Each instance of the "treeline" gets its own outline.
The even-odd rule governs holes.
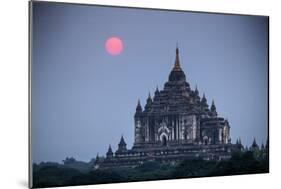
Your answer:
[[[34,168],[33,187],[46,187],[61,186],[80,185],[123,182],[155,180],[182,178],[191,178],[209,176],[238,175],[236,174],[269,173],[269,163],[267,154],[249,151],[245,152],[237,153],[233,154],[231,159],[226,161],[206,161],[201,159],[187,160],[181,162],[175,165],[165,164],[158,162],[147,162],[137,167],[129,169],[92,170],[91,166],[91,162],[86,165],[90,167],[87,172],[85,169],[77,168],[76,161],[70,160],[73,162],[64,163],[63,165],[54,163],[34,164]]]

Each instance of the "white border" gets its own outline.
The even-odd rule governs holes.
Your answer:
[[[5,1],[1,2],[0,13],[0,19],[1,23],[0,36],[0,88],[0,136],[1,154],[0,158],[1,166],[0,176],[1,180],[0,184],[0,188],[27,188],[28,166],[28,97],[28,8],[28,1],[16,0],[14,1]],[[187,188],[226,188],[230,189],[235,188],[264,188],[276,185],[278,189],[281,168],[280,164],[281,160],[281,145],[280,141],[281,125],[279,115],[281,105],[280,101],[281,97],[280,82],[280,68],[281,60],[280,56],[281,14],[279,2],[271,0],[183,0],[152,1],[150,0],[87,0],[68,0],[68,2],[88,3],[97,4],[155,8],[216,12],[220,12],[261,15],[270,15],[270,146],[271,150],[270,159],[270,174],[219,177],[162,181],[99,185],[90,186],[70,187],[68,188],[120,188],[124,189],[129,188],[173,188],[178,187]]]

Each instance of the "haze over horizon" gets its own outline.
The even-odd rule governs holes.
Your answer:
[[[49,161],[60,162],[67,157],[73,157],[78,160],[89,161],[98,153],[105,156],[109,143],[116,150],[122,133],[129,149],[134,142],[134,123],[133,118],[138,98],[144,108],[148,93],[154,94],[157,85],[161,91],[174,64],[176,44],[178,42],[181,66],[192,89],[197,85],[201,97],[205,93],[209,106],[214,98],[219,116],[227,118],[231,128],[230,132],[233,144],[239,136],[243,144],[250,146],[255,136],[259,145],[266,142],[268,130],[268,17],[216,14],[188,12],[158,11],[154,10],[65,4],[57,3],[33,2],[32,77],[32,155],[33,162]],[[122,41],[124,46],[122,52],[116,56],[109,55],[105,48],[106,40],[113,36],[118,36]]]

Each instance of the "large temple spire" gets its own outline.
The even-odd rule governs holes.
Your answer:
[[[177,43],[176,52],[176,57],[174,66],[173,70],[176,71],[181,71],[180,63],[179,56],[179,50],[178,45]]]
[[[186,81],[186,78],[184,73],[181,68],[180,64],[179,55],[179,49],[177,45],[176,50],[176,54],[175,63],[173,68],[169,76],[169,81]]]

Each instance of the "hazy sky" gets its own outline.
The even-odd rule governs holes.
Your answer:
[[[181,65],[192,88],[197,85],[201,96],[204,91],[210,105],[213,98],[219,115],[229,119],[232,142],[236,141],[237,137],[241,137],[243,144],[250,145],[255,136],[259,144],[266,141],[267,136],[268,108],[267,95],[268,83],[268,21],[266,17],[213,14],[185,12],[158,11],[152,10],[119,8],[36,2],[33,7],[32,108],[32,146],[34,162],[47,161],[55,161],[60,162],[67,156],[72,156],[79,160],[88,161],[98,153],[104,155],[110,143],[115,151],[123,133],[128,148],[132,146],[134,138],[134,123],[133,118],[138,98],[140,98],[143,107],[149,91],[153,94],[157,85],[162,90],[174,63],[176,43],[179,43]],[[123,52],[117,56],[109,55],[104,48],[105,42],[110,36],[117,36],[122,39],[124,46]]]

